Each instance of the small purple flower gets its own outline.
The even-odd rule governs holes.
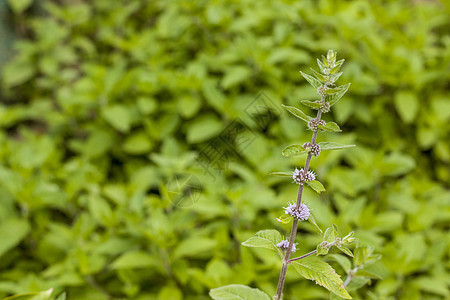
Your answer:
[[[317,144],[308,142],[303,144],[303,148],[305,149],[309,148],[310,149],[309,151],[315,156],[319,156],[320,154],[321,149],[319,144]]]
[[[288,249],[289,245],[289,240],[282,240],[281,242],[276,245],[284,251],[286,251]],[[296,250],[296,245],[295,242],[292,246],[292,250],[291,253],[295,252]]]
[[[314,131],[318,130],[318,126],[321,125],[323,126],[326,125],[326,122],[322,120],[311,119],[308,123],[308,128]]]
[[[302,167],[299,171],[297,167],[293,173],[293,176],[292,176],[294,180],[297,184],[302,184],[305,182],[311,181],[315,180],[315,173],[312,171],[307,171],[306,173]]]
[[[301,220],[306,220],[308,219],[310,215],[310,211],[306,204],[302,203],[300,205],[298,209],[297,210],[297,206],[295,203],[290,205],[289,206],[284,208],[285,210],[285,214],[286,214],[290,215],[298,220],[303,221]]]

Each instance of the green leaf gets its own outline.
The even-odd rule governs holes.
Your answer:
[[[313,215],[311,213],[308,218],[308,221],[318,230],[320,234],[323,234],[323,232],[321,228],[320,228],[316,222],[316,221]]]
[[[9,218],[11,219],[7,219],[0,224],[0,235],[1,239],[0,246],[0,257],[8,251],[18,245],[22,240],[30,231],[30,227],[27,221],[23,219]]]
[[[348,148],[356,146],[357,145],[347,145],[339,143],[331,142],[321,142],[319,143],[321,151],[322,150],[334,150]]]
[[[330,247],[326,247],[322,245],[322,243],[318,244],[316,248],[317,252],[317,255],[324,255],[328,254],[329,248]]]
[[[187,139],[189,143],[197,143],[205,141],[215,136],[220,133],[223,129],[223,124],[221,120],[213,114],[204,114],[194,120],[188,125],[187,132]]]
[[[292,177],[293,173],[281,172],[272,172],[268,174],[271,176],[287,177]]]
[[[246,66],[235,66],[230,68],[226,71],[225,75],[222,80],[221,85],[224,89],[228,89],[232,87],[242,83],[248,79],[249,79],[252,74],[252,72],[250,68]]]
[[[325,73],[326,68],[327,68],[323,62],[318,58],[317,59],[317,63],[322,73]]]
[[[322,82],[314,77],[300,71],[301,74],[310,84],[312,86],[316,89],[322,86]]]
[[[333,258],[336,262],[340,264],[343,269],[347,274],[350,269],[351,269],[351,264],[350,260],[346,257],[342,255],[338,254],[331,254],[326,257],[328,258]]]
[[[414,93],[407,91],[400,91],[395,95],[394,102],[396,109],[400,116],[403,122],[409,124],[414,120],[417,114],[419,107],[419,101],[417,97]]]
[[[209,295],[215,300],[270,300],[270,297],[259,289],[253,288],[243,285],[235,284],[230,285],[217,288],[210,290]]]
[[[296,156],[308,153],[309,152],[305,150],[302,145],[294,144],[288,146],[282,150],[282,155],[287,157],[292,156]]]
[[[217,244],[217,240],[211,238],[201,237],[191,237],[187,239],[180,242],[174,251],[173,256],[174,260],[175,259],[183,257],[191,257],[196,256],[207,253],[205,254],[211,255],[212,250]]]
[[[277,245],[282,239],[282,237],[280,233],[276,230],[261,230],[256,233],[255,236],[242,243],[243,246],[249,247],[253,247],[264,248],[276,251],[280,256],[281,257],[283,257],[283,254]]]
[[[312,68],[310,68],[313,72],[317,79],[321,81],[321,82],[325,82],[327,81],[327,77],[326,76],[319,73]]]
[[[307,279],[314,280],[318,284],[324,287],[333,293],[345,299],[353,299],[348,293],[343,286],[343,283],[340,277],[330,265],[323,261],[316,258],[309,258],[293,262],[292,263],[294,267],[299,274]]]
[[[371,264],[375,262],[380,259],[381,259],[381,255],[377,254],[373,255],[373,247],[365,246],[360,246],[362,247],[357,247],[354,251],[354,262],[355,266],[359,266],[363,265],[366,266]]]
[[[281,216],[277,218],[277,221],[283,224],[289,224],[293,219],[293,217],[289,215],[284,214],[282,215]]]
[[[329,122],[324,125],[318,125],[318,129],[319,128],[325,131],[332,132],[340,132],[342,131],[338,125],[334,122]]]
[[[306,182],[308,185],[310,187],[318,193],[320,194],[321,192],[326,191],[326,190],[323,185],[319,181],[315,180],[307,182]]]
[[[33,0],[7,0],[10,7],[14,12],[14,13],[19,14],[26,10],[26,9],[30,7],[33,2]]]
[[[316,110],[320,108],[322,105],[321,103],[317,101],[301,100],[300,102],[304,105]]]
[[[39,292],[28,293],[11,296],[3,299],[4,300],[49,300],[51,299],[51,295],[53,291],[53,288],[50,289],[45,291]]]
[[[334,226],[331,227],[327,228],[324,234],[323,239],[325,241],[329,243],[334,243],[337,237],[337,232]]]
[[[59,294],[56,298],[55,300],[65,300],[67,299],[67,295],[66,292],[62,292],[64,293]]]
[[[139,250],[134,251],[130,251],[123,254],[112,262],[110,266],[113,269],[131,269],[150,268],[159,265],[159,260],[153,256],[146,252]]]
[[[352,257],[354,256],[350,249],[346,248],[348,247],[341,246],[337,246],[337,248],[349,256]]]
[[[375,279],[382,279],[382,277],[378,275],[371,272],[369,272],[365,270],[357,270],[357,271],[354,276],[359,277],[367,277]]]
[[[330,88],[326,89],[325,93],[328,95],[332,95],[336,93],[342,91],[338,88]]]
[[[298,118],[299,118],[307,122],[313,118],[308,116],[299,109],[295,107],[283,105],[282,103],[282,106],[292,114]]]
[[[130,112],[126,106],[120,105],[111,105],[103,108],[101,112],[104,119],[113,127],[119,131],[126,133],[128,132],[131,126],[132,117]]]
[[[332,106],[339,101],[342,96],[346,93],[351,84],[352,83],[349,83],[345,85],[338,87],[339,91],[328,97],[326,98],[328,99],[327,102],[329,102],[330,106]]]

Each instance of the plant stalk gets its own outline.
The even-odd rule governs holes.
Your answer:
[[[310,252],[299,257],[293,258],[288,260],[288,263],[291,263],[295,261],[300,260],[309,256],[313,255],[317,253],[317,250],[314,250]]]
[[[276,299],[281,300],[281,297],[284,285],[287,269],[289,262],[290,256],[292,251],[292,247],[294,242],[297,231],[298,220],[294,218],[290,235],[289,245],[287,250],[283,259],[283,263],[281,271],[277,288],[277,295]],[[297,206],[296,204],[297,210],[300,206],[302,201],[302,197],[304,184],[303,183],[299,185],[297,200]],[[309,151],[304,168],[304,172],[308,172],[312,155]],[[315,143],[318,133],[318,129],[313,132],[313,134],[311,139],[311,143]],[[316,118],[316,120],[320,120],[322,112],[319,108]],[[323,95],[321,101],[324,102],[326,97]]]

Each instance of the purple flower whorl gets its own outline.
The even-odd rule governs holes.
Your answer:
[[[302,167],[299,171],[297,167],[293,173],[293,177],[294,181],[298,184],[302,184],[305,182],[311,181],[315,180],[315,173],[312,171],[307,171],[306,173]]]
[[[291,215],[293,217],[300,221],[308,219],[310,215],[310,211],[308,207],[304,204],[302,202],[297,210],[296,205],[295,203],[290,205],[289,206],[284,208],[285,210],[285,214]]]
[[[276,245],[284,251],[286,251],[288,249],[289,245],[289,240],[282,240],[281,242]],[[296,245],[295,242],[292,246],[292,250],[291,253],[295,252],[296,250]]]

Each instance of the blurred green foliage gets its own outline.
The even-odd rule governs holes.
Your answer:
[[[346,61],[340,83],[352,82],[346,97],[335,106],[331,118],[343,128],[344,134],[324,133],[320,140],[357,144],[354,149],[323,154],[312,164],[328,191],[319,196],[310,190],[304,195],[322,229],[336,223],[343,232],[354,230],[362,245],[372,246],[384,257],[369,268],[371,272],[383,278],[351,295],[357,299],[449,299],[450,148],[450,93],[449,89],[450,46],[449,1],[270,1],[236,0],[156,1],[121,0],[69,1],[41,1],[48,14],[34,19],[25,10],[32,1],[17,1],[13,13],[19,16],[26,36],[15,44],[16,56],[3,68],[0,113],[0,296],[55,289],[57,295],[66,290],[68,299],[208,299],[208,289],[234,283],[253,285],[273,296],[281,266],[276,255],[265,249],[248,249],[239,245],[259,229],[275,228],[287,235],[290,226],[275,222],[286,203],[293,200],[297,187],[282,179],[268,177],[270,171],[291,170],[305,159],[284,158],[279,153],[288,144],[305,142],[311,137],[305,126],[281,110],[281,103],[298,106],[301,100],[313,100],[315,93],[297,71],[308,71],[319,55],[332,48]],[[328,292],[288,270],[286,299],[324,299]],[[321,239],[309,223],[302,230],[298,239],[300,252],[310,252]],[[200,160],[206,150],[219,153],[221,160]],[[343,274],[338,258],[330,262]]]

